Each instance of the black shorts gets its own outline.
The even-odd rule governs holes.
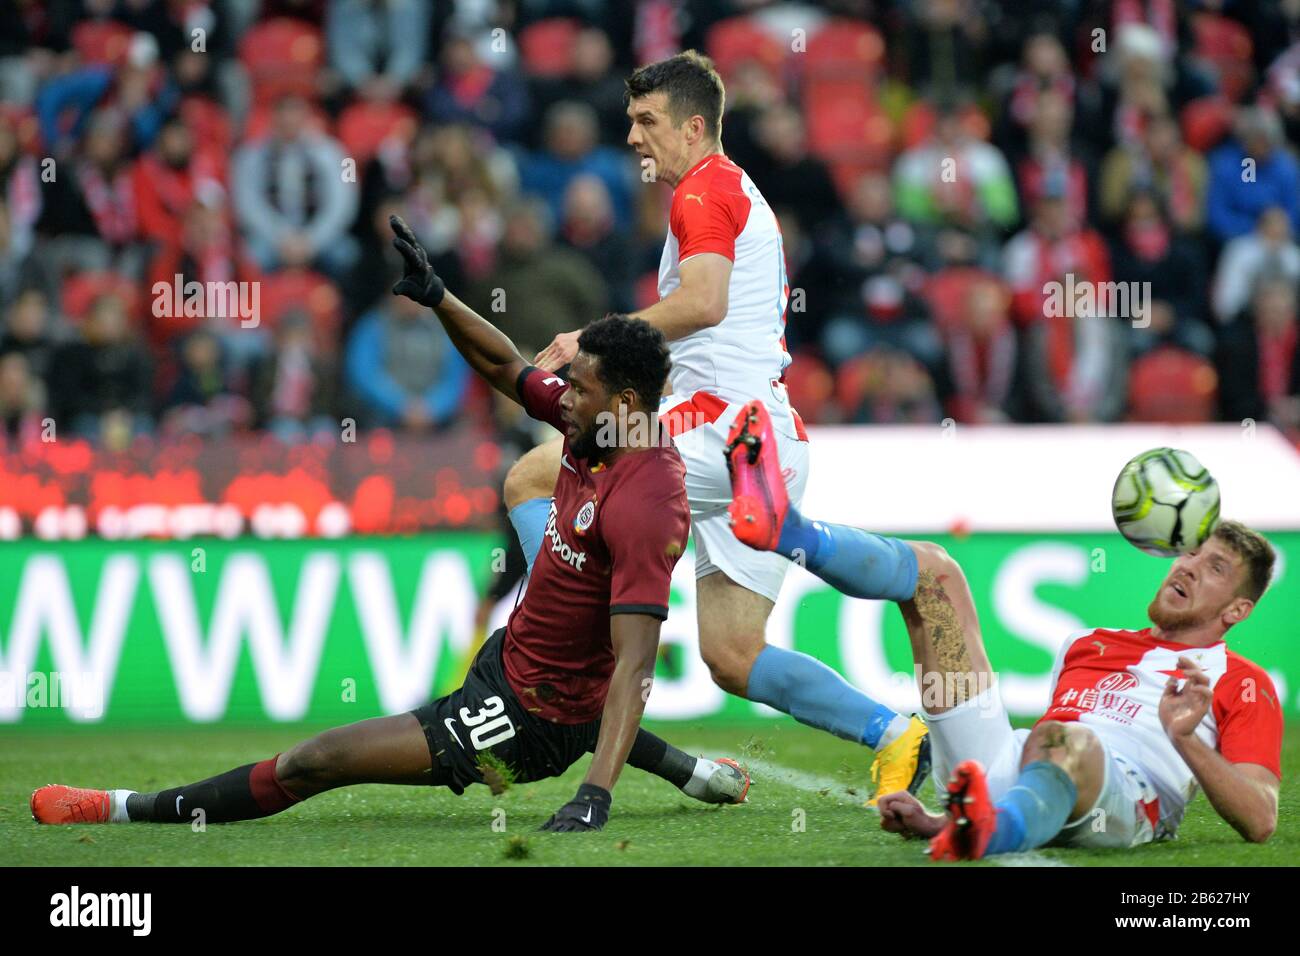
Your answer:
[[[494,633],[480,649],[461,688],[411,712],[422,725],[433,761],[432,785],[445,785],[460,795],[469,784],[484,782],[481,755],[487,753],[510,769],[513,781],[522,783],[558,776],[595,747],[600,729],[599,719],[587,723],[566,725],[547,721],[525,711],[507,680],[502,659],[505,628]]]

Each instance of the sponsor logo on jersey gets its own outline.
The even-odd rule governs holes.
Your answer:
[[[595,517],[596,501],[593,497],[593,499],[585,503],[579,510],[574,520],[574,529],[576,534],[580,535],[584,534],[591,527]]]
[[[702,197],[708,193],[694,194],[688,193],[684,195],[686,200],[693,199],[697,201],[702,207],[703,206]]]
[[[557,523],[557,511],[554,501],[550,509],[545,535],[551,541],[551,551],[557,554],[560,559],[580,572],[587,556],[584,551],[580,552],[564,541],[558,530]]]
[[[1097,681],[1096,688],[1103,691],[1123,692],[1136,687],[1139,682],[1136,676],[1125,672],[1116,672],[1104,676]]]

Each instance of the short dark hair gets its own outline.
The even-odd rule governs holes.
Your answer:
[[[670,355],[664,334],[644,320],[621,314],[610,314],[587,325],[579,335],[578,346],[581,351],[598,359],[598,378],[613,394],[629,388],[635,391],[646,409],[656,413],[671,364]]]
[[[715,139],[720,138],[722,117],[725,106],[725,92],[723,83],[712,61],[695,50],[688,50],[674,56],[639,68],[626,81],[626,100],[644,96],[659,91],[666,93],[668,110],[673,122],[679,125],[696,114],[704,119],[708,134]]]
[[[1221,520],[1216,525],[1211,537],[1219,540],[1242,559],[1245,574],[1237,593],[1256,603],[1267,588],[1271,580],[1275,559],[1274,549],[1264,536],[1235,520]]]

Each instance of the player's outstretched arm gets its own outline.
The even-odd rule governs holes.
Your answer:
[[[1159,705],[1159,717],[1175,748],[1191,770],[1215,810],[1247,841],[1261,843],[1267,841],[1276,829],[1278,812],[1279,780],[1270,769],[1255,763],[1233,763],[1196,736],[1195,731],[1211,706],[1213,695],[1208,675],[1189,657],[1180,657],[1177,664],[1187,678],[1180,691],[1178,678],[1170,677]]]
[[[726,316],[729,300],[729,285],[733,264],[729,258],[715,253],[699,253],[680,264],[681,285],[663,299],[630,316],[644,320],[660,330],[668,341],[675,341],[700,330],[718,325]],[[579,331],[558,334],[551,344],[536,355],[533,365],[552,372],[570,362],[576,354]]]
[[[425,251],[409,227],[399,216],[392,215],[389,222],[396,236],[392,243],[404,259],[404,276],[392,287],[393,294],[405,296],[434,310],[453,343],[473,369],[499,391],[516,402],[521,400],[515,388],[519,375],[527,365],[508,337],[450,293],[434,270]]]
[[[647,614],[621,613],[611,616],[611,640],[615,657],[615,667],[609,686],[602,715],[600,731],[589,771],[575,798],[559,810],[541,829],[557,832],[600,830],[608,818],[612,789],[636,739],[653,675],[659,640],[661,620]]]

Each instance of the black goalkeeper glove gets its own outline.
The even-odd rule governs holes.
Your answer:
[[[392,294],[405,296],[430,308],[436,307],[442,300],[446,291],[444,282],[436,273],[430,263],[426,252],[409,227],[400,216],[390,215],[390,224],[396,236],[392,243],[404,259],[404,275],[392,288]]]
[[[559,809],[540,829],[549,832],[569,832],[598,831],[607,823],[612,799],[610,792],[600,787],[585,783],[580,786],[574,799]]]

